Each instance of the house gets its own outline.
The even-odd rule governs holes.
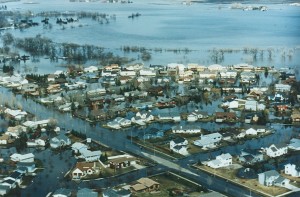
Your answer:
[[[131,120],[126,119],[121,117],[118,117],[114,119],[114,120],[107,123],[107,126],[114,129],[120,129],[122,127],[126,127],[131,126]]]
[[[71,190],[69,189],[61,188],[57,190],[51,195],[54,197],[70,197],[71,195]]]
[[[278,157],[282,155],[287,154],[288,148],[286,145],[275,145],[273,144],[269,147],[265,148],[266,152],[266,154],[270,157],[275,158],[273,157]]]
[[[207,112],[203,112],[196,110],[195,111],[189,114],[188,113],[187,120],[189,122],[194,122],[198,120],[199,119],[207,118],[208,117],[208,113]]]
[[[80,150],[88,149],[88,146],[80,142],[76,142],[72,144],[71,147],[71,149],[75,152],[73,153],[78,153],[82,151]]]
[[[29,139],[26,143],[28,148],[29,147],[45,147],[47,143],[48,139],[48,138],[47,136],[43,136],[41,137],[36,139],[30,140]]]
[[[269,170],[271,171],[268,171],[258,174],[258,180],[261,185],[268,186],[283,186],[288,184],[289,182],[289,180],[281,176],[278,172],[274,170]]]
[[[185,139],[181,137],[177,137],[176,139],[170,141],[170,149],[175,152],[183,155],[188,155],[187,147],[188,143],[189,142]]]
[[[178,145],[174,146],[171,150],[176,153],[183,155],[188,155],[189,154],[187,148],[187,146],[183,145]]]
[[[216,112],[215,117],[215,121],[218,122],[233,121],[237,119],[236,114],[233,112]]]
[[[216,147],[216,144],[221,141],[222,137],[222,135],[221,134],[217,132],[218,133],[213,133],[205,135],[201,135],[199,140],[195,140],[194,143],[194,145],[199,146],[203,148],[212,148]]]
[[[241,83],[249,83],[251,84],[256,83],[256,74],[253,72],[244,71],[240,73]]]
[[[84,68],[84,72],[97,72],[98,70],[99,69],[95,66],[92,66]]]
[[[217,73],[216,72],[206,71],[202,71],[204,72],[199,72],[199,79],[213,79],[217,78]]]
[[[0,183],[0,196],[5,196],[10,190],[11,189],[10,186],[6,185],[2,185],[2,183]]]
[[[124,189],[116,190],[109,188],[107,189],[102,192],[102,196],[105,197],[130,197],[131,195],[131,191],[129,190]]]
[[[119,169],[128,167],[134,164],[136,164],[136,160],[138,159],[130,155],[124,154],[126,155],[122,155],[112,156],[108,157],[109,162],[108,166],[113,169]]]
[[[100,169],[96,166],[96,162],[89,163],[85,162],[78,162],[75,167],[71,174],[72,174],[72,179],[80,179],[90,175],[98,174],[100,171]]]
[[[16,188],[17,184],[18,183],[11,179],[5,179],[7,180],[3,180],[0,184],[0,185],[10,187],[8,188],[12,189]]]
[[[188,145],[188,141],[185,139],[181,137],[177,137],[176,139],[170,141],[170,149],[171,149],[176,146],[182,145],[183,146],[187,146]]]
[[[5,145],[13,142],[13,141],[9,135],[5,134],[4,134],[0,136],[0,144]]]
[[[131,120],[134,124],[135,123],[139,124],[148,123],[154,120],[154,116],[149,112],[137,112],[134,118],[133,116]]]
[[[17,162],[26,162],[31,163],[29,162],[34,162],[34,156],[35,158],[34,154],[30,153],[22,155],[22,154],[15,153],[11,155],[10,158],[12,161]]]
[[[165,131],[154,128],[151,128],[147,133],[143,132],[140,132],[139,134],[139,138],[145,140],[149,139],[162,138],[164,136],[164,132]]]
[[[151,180],[153,179],[147,178],[142,178],[138,179],[136,184],[130,186],[131,190],[135,192],[147,192],[158,191],[160,187],[160,184],[158,182]]]
[[[191,63],[187,65],[187,69],[192,71],[196,71],[200,72],[205,70],[206,69],[208,68],[205,66],[194,63]]]
[[[295,123],[299,123],[300,121],[300,111],[295,109],[294,109],[292,113],[291,118],[294,124]]]
[[[55,137],[50,140],[50,147],[54,149],[59,148],[65,146],[71,145],[71,142],[69,138],[63,134],[61,134]]]
[[[144,68],[139,71],[140,76],[149,76],[153,77],[156,76],[156,71],[154,70]]]
[[[7,108],[7,109],[4,110],[4,113],[8,114],[10,117],[15,119],[18,120],[24,119],[27,115],[27,112],[20,110],[15,110]]]
[[[213,64],[209,66],[206,68],[210,71],[218,72],[226,70],[226,67],[223,66],[218,64]]]
[[[120,76],[132,76],[132,77],[136,76],[136,71],[132,70],[131,71],[127,70],[121,70],[119,73]]]
[[[20,172],[16,171],[15,171],[11,174],[9,175],[11,176],[6,177],[3,179],[4,181],[9,180],[11,180],[14,181],[19,187],[23,181],[23,178],[24,174]]]
[[[223,78],[227,79],[228,78],[236,78],[237,76],[237,72],[232,70],[230,71],[221,71],[220,73],[220,77]]]
[[[80,150],[81,156],[79,157],[85,159],[86,162],[90,162],[97,161],[99,160],[102,153],[101,151],[91,151],[86,149],[82,149]]]
[[[290,92],[291,88],[291,85],[285,84],[275,84],[275,91],[278,92]]]
[[[255,68],[253,67],[255,66],[251,65],[245,63],[241,63],[243,64],[239,64],[233,65],[233,69],[237,70],[238,71],[251,71]]]
[[[293,137],[290,141],[289,145],[288,143],[288,148],[294,150],[300,150],[300,139],[294,138]]]
[[[79,189],[77,193],[77,197],[98,197],[98,193],[93,191],[94,190],[92,190],[88,188],[81,188],[83,189]]]
[[[217,156],[216,159],[206,162],[206,165],[210,167],[215,169],[216,168],[226,167],[232,164],[232,156],[228,153],[224,154],[222,154]]]
[[[246,100],[245,105],[245,110],[250,111],[257,111],[257,105],[258,105],[257,101],[253,100]]]
[[[158,119],[162,121],[166,121],[164,120],[170,121],[170,120],[172,121],[179,122],[181,121],[181,117],[179,113],[173,112],[175,113],[162,113],[158,114]]]
[[[181,126],[183,125],[177,125],[172,127],[172,132],[175,133],[183,133],[187,134],[188,132],[188,134],[195,133],[199,133],[201,132],[201,128],[195,126],[185,125]]]
[[[8,127],[6,132],[4,133],[6,134],[13,137],[18,138],[19,136],[22,132],[26,132],[27,129],[25,129],[27,128],[21,125],[18,125],[14,127]]]
[[[36,169],[35,163],[33,162],[18,162],[17,165],[18,170],[20,168],[26,168],[26,172],[29,173],[31,173],[35,171]]]
[[[24,126],[28,128],[37,128],[38,126],[43,127],[47,126],[50,121],[50,119],[44,119],[46,120],[32,121],[27,121],[23,123],[23,127]]]
[[[291,163],[287,164],[284,166],[285,168],[284,170],[285,174],[289,175],[293,177],[300,177],[300,165],[298,164],[289,164]]]
[[[245,131],[246,135],[257,135],[258,134],[257,130],[253,129],[254,128],[250,128]]]
[[[261,150],[255,149],[243,149],[241,152],[241,153],[238,158],[240,162],[250,165],[255,164],[255,163],[263,161],[263,154],[259,151]]]

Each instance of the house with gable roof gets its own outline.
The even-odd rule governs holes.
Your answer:
[[[282,144],[283,145],[276,145],[272,144],[272,145],[266,148],[265,151],[266,149],[266,153],[269,157],[273,157],[272,158],[281,156],[287,154],[288,150],[288,147],[287,146]]]
[[[232,164],[232,156],[228,153],[224,154],[223,154],[216,156],[216,159],[206,162],[207,166],[208,166],[212,168],[217,168],[226,167]]]
[[[81,188],[83,189],[79,189],[77,193],[77,197],[98,197],[98,193],[93,191],[94,190],[92,190],[88,188]]]
[[[299,163],[297,164],[293,164],[289,163],[284,166],[285,167],[284,169],[284,173],[293,177],[300,177],[300,167]]]
[[[199,140],[195,140],[194,143],[194,145],[199,146],[202,148],[212,148],[216,147],[216,144],[222,140],[222,136],[221,134],[217,132],[218,133],[213,133],[205,135],[201,135]]]
[[[188,141],[185,139],[181,137],[177,137],[176,139],[170,141],[170,149],[175,152],[183,155],[187,155],[188,153],[187,149]]]
[[[61,134],[55,137],[50,140],[50,147],[54,149],[65,146],[71,145],[71,141],[68,137],[63,134]]]
[[[89,175],[93,175],[99,173],[100,171],[100,169],[96,166],[96,162],[89,163],[87,162],[77,162],[75,167],[71,174],[72,174],[72,179],[80,179],[85,177]]]
[[[288,184],[289,182],[289,180],[281,176],[278,172],[274,170],[269,170],[271,171],[268,171],[258,174],[258,180],[261,185],[268,186],[281,186],[281,187]]]
[[[300,139],[294,138],[293,137],[290,141],[289,145],[288,143],[288,148],[294,150],[300,150]]]
[[[157,182],[152,180],[153,179],[147,178],[142,178],[138,179],[136,184],[130,186],[131,190],[137,192],[150,192],[159,190],[160,186],[161,185]]]

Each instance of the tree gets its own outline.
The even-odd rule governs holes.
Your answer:
[[[13,43],[14,39],[13,35],[10,33],[9,32],[5,33],[2,37],[2,41],[4,46],[5,46],[9,45]]]
[[[28,139],[27,134],[25,132],[21,132],[23,133],[20,133],[19,138],[18,137],[15,141],[15,146],[18,152],[19,151],[20,151],[26,148],[27,147],[27,143],[26,143]]]

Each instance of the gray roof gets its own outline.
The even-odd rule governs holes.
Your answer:
[[[279,176],[279,173],[275,170],[269,170],[271,171],[267,171],[260,174],[265,174],[266,178],[268,177],[275,176]]]
[[[61,194],[67,196],[71,196],[71,190],[69,189],[61,188],[57,190],[52,194],[55,195]]]
[[[110,188],[109,188],[105,190],[104,189],[103,194],[110,197],[114,197],[127,196],[132,193],[128,190],[123,189],[119,190],[114,190]]]
[[[93,190],[87,188],[83,188],[79,190],[78,189],[77,196],[78,197],[98,197],[98,193],[93,191]]]

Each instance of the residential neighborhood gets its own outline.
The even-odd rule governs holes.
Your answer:
[[[299,26],[299,9],[296,3],[265,1],[254,2],[259,6],[252,6],[250,2],[180,1],[72,0],[34,1],[0,0],[0,196],[93,197],[166,197],[201,196],[205,197],[282,196],[300,196],[300,113]]]

